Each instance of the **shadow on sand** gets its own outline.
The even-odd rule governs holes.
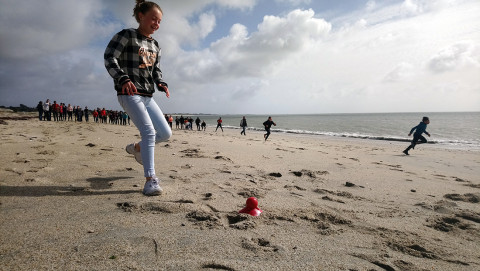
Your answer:
[[[89,178],[85,180],[90,183],[90,187],[60,186],[0,186],[0,197],[17,196],[31,197],[54,196],[77,196],[100,195],[123,194],[140,193],[140,189],[128,190],[113,190],[111,186],[115,183],[113,182],[134,178],[121,176],[119,177],[109,177],[103,178],[99,177]]]

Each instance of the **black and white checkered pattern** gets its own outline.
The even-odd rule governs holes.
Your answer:
[[[122,95],[122,85],[130,80],[135,86],[140,95],[145,96],[151,96],[155,91],[155,85],[169,86],[162,80],[162,73],[159,67],[161,52],[158,42],[154,39],[143,36],[135,29],[124,29],[118,33],[112,38],[107,47],[104,54],[105,67],[114,80],[115,89],[118,95]],[[164,88],[159,88],[162,92]]]

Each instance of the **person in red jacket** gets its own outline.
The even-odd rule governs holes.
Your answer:
[[[105,108],[104,108],[100,111],[101,123],[106,123],[107,116]]]
[[[61,103],[58,105],[58,109],[59,115],[58,117],[61,122],[63,119],[63,103]]]
[[[220,126],[221,129],[223,133],[222,121],[223,122],[221,118],[221,116],[217,121],[217,126],[215,131],[215,133]]]
[[[98,118],[99,114],[97,110],[95,109],[92,114],[93,118],[94,118],[94,122],[97,123],[98,123]]]
[[[59,106],[56,102],[55,100],[52,106],[52,109],[54,121],[58,121]]]

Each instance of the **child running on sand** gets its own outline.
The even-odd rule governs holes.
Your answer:
[[[404,154],[409,155],[408,151],[415,148],[416,144],[420,144],[427,143],[427,142],[426,138],[421,134],[426,133],[430,138],[430,134],[425,130],[427,126],[430,122],[428,117],[423,117],[422,122],[420,122],[418,126],[413,127],[408,135],[409,136],[413,135],[412,134],[414,130],[415,132],[411,144],[408,148],[403,151]],[[420,142],[417,141],[420,140]]]
[[[272,124],[275,126],[276,126],[276,123],[272,121],[272,117],[270,115],[267,120],[263,124],[267,133],[265,134],[264,135],[265,141],[266,141],[271,133],[270,131]]]
[[[167,99],[170,95],[168,85],[163,81],[159,63],[161,52],[158,42],[150,36],[158,29],[163,16],[163,12],[158,4],[143,0],[136,0],[136,5],[132,13],[139,25],[137,29],[125,29],[119,32],[111,39],[104,53],[105,67],[113,79],[118,100],[120,104],[130,117],[139,130],[141,137],[141,142],[126,145],[126,152],[133,155],[138,163],[143,164],[146,182],[142,193],[149,196],[161,194],[162,189],[159,185],[159,180],[155,173],[154,162],[154,155],[155,143],[169,139],[172,133],[162,111],[152,97],[156,85],[159,91],[165,92]]]

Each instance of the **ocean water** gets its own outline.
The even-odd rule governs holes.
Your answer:
[[[408,136],[410,129],[419,124],[423,116],[427,116],[431,119],[427,129],[431,137],[426,136],[429,143],[438,144],[455,148],[480,150],[480,112],[466,112],[450,113],[379,113],[357,114],[324,114],[302,115],[272,115],[272,119],[278,125],[272,127],[272,132],[326,136],[356,138],[368,140],[409,141],[413,138]],[[215,129],[217,117],[222,117],[224,128],[239,129],[240,121],[243,115],[194,115],[194,119],[198,116],[207,123],[207,129]],[[267,119],[269,115],[245,115],[250,130],[264,131],[262,123]]]

